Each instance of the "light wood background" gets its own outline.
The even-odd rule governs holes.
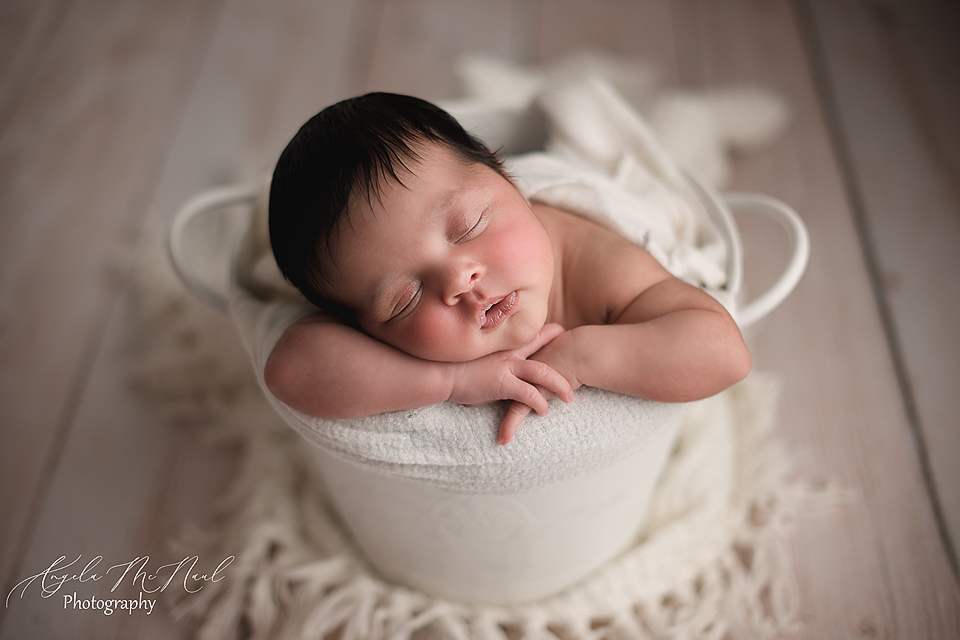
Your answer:
[[[128,387],[129,297],[122,280],[110,275],[117,254],[134,246],[147,220],[165,221],[185,198],[257,167],[269,167],[298,125],[328,102],[377,88],[441,99],[452,89],[451,60],[464,52],[480,52],[538,65],[585,46],[645,57],[660,69],[668,86],[709,87],[751,82],[781,92],[796,114],[788,131],[772,148],[737,161],[734,187],[774,194],[795,206],[810,227],[813,250],[809,271],[793,296],[749,336],[756,370],[776,372],[785,381],[778,432],[821,479],[836,478],[857,494],[852,505],[799,523],[792,545],[802,597],[801,638],[960,638],[957,552],[960,535],[960,228],[960,7],[946,0],[622,0],[271,0],[0,0],[0,582],[5,592],[61,555],[122,561],[158,552],[164,539],[188,520],[203,517],[228,481],[233,458],[204,453],[195,431],[165,425]],[[35,588],[0,611],[1,638],[172,638],[181,636],[163,611],[129,616],[62,610],[62,598],[41,599]],[[749,253],[747,271],[763,276],[780,257],[758,249]],[[766,228],[744,225],[747,248],[764,248]]]

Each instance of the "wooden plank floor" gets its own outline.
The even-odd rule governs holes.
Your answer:
[[[0,477],[0,582],[5,590],[62,556],[104,557],[110,564],[157,552],[183,522],[208,515],[235,462],[228,449],[211,457],[201,445],[202,432],[166,425],[127,385],[131,322],[129,294],[109,268],[148,225],[163,225],[181,201],[199,190],[267,169],[297,126],[326,103],[377,88],[442,98],[454,87],[450,62],[464,52],[480,52],[538,65],[585,46],[645,57],[675,86],[704,87],[756,84],[776,90],[787,99],[795,115],[787,134],[768,150],[737,160],[733,187],[771,193],[795,205],[811,229],[813,253],[808,273],[793,297],[748,336],[756,369],[778,373],[785,382],[778,431],[819,478],[837,478],[858,496],[845,509],[799,522],[792,546],[802,595],[802,638],[960,638],[956,552],[960,531],[960,331],[960,85],[956,73],[960,9],[947,1],[767,0],[651,0],[646,2],[551,0],[384,0],[328,1],[185,0],[3,0],[0,4]],[[179,637],[164,611],[123,617],[63,610],[61,600],[40,598],[36,589],[0,610],[0,639]],[[760,279],[779,257],[759,249],[748,254],[748,272]],[[743,219],[747,247],[763,248],[766,229]]]

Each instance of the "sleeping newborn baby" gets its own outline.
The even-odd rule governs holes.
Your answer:
[[[321,310],[288,326],[266,362],[265,384],[276,397],[297,410],[321,418],[350,418],[421,407],[449,400],[468,406],[510,400],[497,440],[506,445],[530,410],[545,415],[551,398],[574,402],[574,392],[581,384],[661,402],[685,402],[711,396],[744,378],[750,369],[750,356],[735,322],[710,295],[671,276],[645,249],[582,217],[526,199],[495,155],[444,111],[420,99],[395,94],[372,93],[331,105],[309,120],[286,146],[274,170],[269,201],[269,237],[280,272]]]

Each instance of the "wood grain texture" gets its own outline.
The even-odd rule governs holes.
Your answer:
[[[39,584],[13,594],[0,638],[140,638],[145,629],[169,623],[160,606],[148,616],[143,613],[105,616],[102,611],[78,611],[66,606],[62,596],[78,592],[83,599],[138,598],[131,575],[112,591],[123,570],[105,573],[108,567],[149,555],[152,570],[173,559],[163,541],[178,530],[185,515],[198,519],[211,516],[213,498],[226,488],[223,483],[232,462],[229,449],[219,452],[203,443],[204,431],[199,428],[174,427],[164,422],[163,417],[131,391],[127,373],[135,334],[131,334],[131,304],[125,300],[112,316],[106,340],[96,360],[34,534],[23,556],[21,579],[42,570],[63,555],[66,563],[81,558],[72,568],[76,573],[97,556],[104,557],[94,572],[104,578],[82,584],[70,583],[50,598],[41,598]]]
[[[784,380],[781,433],[794,447],[807,452],[819,473],[840,479],[859,496],[855,503],[822,520],[802,522],[794,544],[799,581],[804,597],[804,637],[838,638],[860,633],[894,638],[955,637],[960,627],[960,599],[936,526],[895,375],[891,353],[871,289],[869,273],[804,50],[794,15],[787,4],[744,1],[719,4],[686,2],[689,15],[700,15],[691,27],[701,32],[705,81],[716,86],[753,82],[780,91],[795,110],[795,119],[783,140],[766,152],[742,160],[734,187],[754,189],[779,196],[800,210],[810,230],[813,253],[806,277],[791,298],[750,338],[757,369],[780,372]]]
[[[198,45],[205,40],[215,4],[181,0],[170,2],[78,2],[71,4],[44,46],[43,54],[0,133],[0,301],[0,420],[4,441],[0,459],[0,584],[8,585],[38,505],[56,465],[65,435],[86,381],[116,289],[106,276],[114,252],[136,229],[156,180],[156,168],[166,149],[166,141],[184,97]]]
[[[22,97],[25,86],[35,74],[60,19],[64,12],[65,4],[64,0],[8,0],[0,4],[0,128]]]
[[[809,2],[816,29],[812,46],[820,47],[830,108],[843,134],[838,142],[845,154],[853,202],[861,217],[861,234],[870,243],[873,275],[893,340],[909,415],[918,433],[918,446],[930,468],[930,481],[938,498],[956,569],[956,551],[960,536],[960,422],[960,278],[960,154],[960,127],[955,114],[960,113],[960,90],[955,63],[960,59],[960,10],[945,3],[923,2],[868,5],[854,2]]]
[[[174,134],[157,149],[164,154],[151,173],[157,187],[143,208],[146,239],[161,243],[171,215],[187,197],[219,183],[256,176],[274,158],[296,128],[319,108],[356,90],[353,57],[366,55],[370,3],[330,3],[320,12],[314,2],[273,3],[269,8],[257,1],[235,0],[227,3],[205,43],[203,60],[194,60],[196,81],[186,96]],[[128,561],[140,556],[165,557],[164,542],[186,522],[207,519],[236,462],[228,452],[210,461],[200,434],[163,424],[148,403],[134,393],[126,379],[131,326],[128,300],[123,305],[109,311],[105,342],[89,372],[76,414],[69,417],[69,434],[43,500],[36,529],[20,558],[24,567],[40,567],[63,555],[88,559],[102,553],[105,564]],[[165,614],[104,617],[103,613],[63,611],[57,601],[24,598],[3,623],[2,638],[84,638],[169,637],[178,632]],[[112,596],[98,585],[90,591],[103,599]],[[99,210],[81,210],[87,218],[97,218]],[[223,330],[233,331],[226,319]],[[149,249],[163,260],[163,252]]]
[[[432,100],[448,97],[457,90],[452,64],[463,54],[478,54],[510,60],[521,61],[527,57],[528,44],[525,40],[528,30],[523,22],[523,3],[500,0],[480,3],[463,0],[440,2],[433,0],[395,0],[385,3],[369,65],[369,70],[363,86],[363,91],[384,91],[404,93]]]
[[[629,58],[640,57],[654,65],[668,82],[676,80],[676,34],[669,2],[598,2],[586,3],[573,0],[548,1],[539,2],[534,42],[537,44],[535,62],[542,65],[549,64],[579,51],[600,51]]]

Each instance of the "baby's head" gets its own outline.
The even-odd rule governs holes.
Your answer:
[[[448,114],[430,103],[409,96],[375,93],[337,103],[317,114],[304,125],[282,153],[274,171],[269,208],[271,242],[276,260],[285,277],[316,305],[358,325],[366,333],[415,356],[431,360],[464,361],[528,343],[544,324],[553,280],[553,252],[547,234],[493,152],[466,131]]]

